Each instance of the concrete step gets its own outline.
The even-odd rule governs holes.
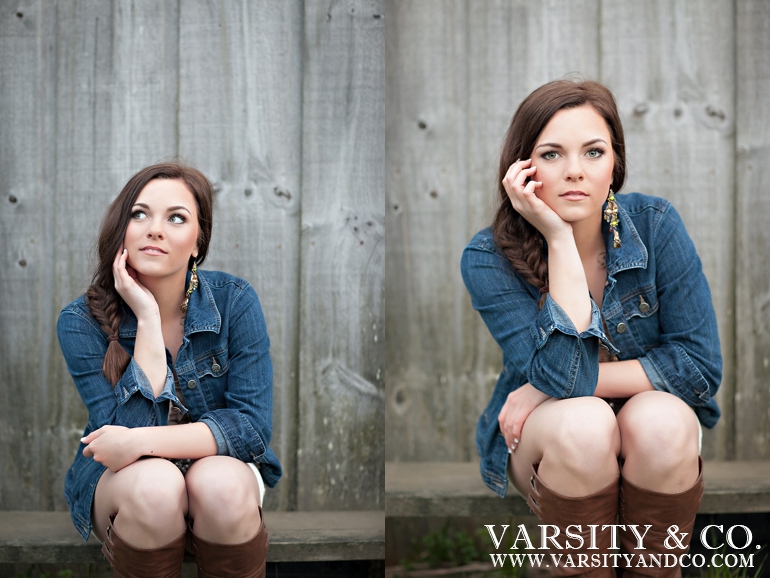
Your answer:
[[[481,479],[477,462],[387,462],[386,467],[386,516],[403,516],[479,516],[509,514],[531,514],[524,500],[509,488],[508,494],[503,501],[484,485]],[[735,513],[770,512],[770,461],[705,461],[704,466],[705,492],[699,513]]]
[[[264,512],[270,540],[268,562],[299,562],[345,560],[384,560],[385,520],[384,511],[316,511],[312,512]],[[0,511],[0,563],[51,563],[64,564],[105,562],[99,542],[92,536],[86,544],[76,532],[68,512]]]

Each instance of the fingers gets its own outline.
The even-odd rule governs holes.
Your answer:
[[[503,185],[515,209],[518,211],[523,208],[526,201],[532,202],[532,197],[536,189],[542,187],[542,182],[531,179],[536,173],[537,167],[532,165],[532,159],[520,160],[511,165],[502,182]]]
[[[506,441],[506,445],[509,453],[515,452],[520,442],[521,430],[521,425],[515,421],[514,411],[509,411],[509,404],[506,403],[500,413],[498,419],[500,429]]]

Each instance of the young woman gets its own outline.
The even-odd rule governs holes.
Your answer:
[[[61,312],[56,331],[69,370],[90,415],[80,447],[66,478],[65,491],[75,525],[85,540],[93,529],[118,577],[179,577],[186,544],[196,559],[200,577],[264,577],[268,538],[261,511],[264,485],[275,486],[281,475],[281,466],[271,449],[272,371],[265,323],[257,295],[247,282],[222,272],[196,270],[208,252],[212,225],[212,188],[205,176],[195,169],[174,164],[160,164],[143,169],[131,178],[106,212],[98,242],[98,263],[90,288]]]
[[[599,83],[562,80],[539,87],[520,104],[507,133],[500,162],[500,204],[491,227],[476,234],[462,254],[462,275],[474,305],[503,351],[503,369],[490,402],[479,420],[477,434],[482,476],[487,485],[503,497],[510,479],[544,524],[556,525],[563,561],[555,571],[560,575],[613,576],[613,567],[625,567],[624,577],[681,575],[680,566],[657,568],[661,555],[686,553],[703,489],[700,456],[700,424],[713,428],[721,414],[713,398],[721,380],[721,358],[716,323],[709,288],[693,245],[676,210],[664,199],[637,194],[615,195],[624,183],[626,170],[623,131],[612,93]],[[620,524],[616,550],[612,530],[606,524]],[[581,567],[568,567],[567,553],[576,564],[585,553]]]

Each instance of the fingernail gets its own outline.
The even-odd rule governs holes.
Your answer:
[[[509,452],[507,453],[512,454],[512,450],[509,446],[508,451]]]
[[[83,437],[80,439],[81,443],[86,443],[86,437]]]
[[[514,438],[514,443],[517,444],[519,443],[519,439],[518,438]]]
[[[518,159],[514,162],[517,163],[521,161],[521,160],[520,158],[516,158]]]

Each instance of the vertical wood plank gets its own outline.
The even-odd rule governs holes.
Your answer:
[[[267,493],[267,508],[294,509],[296,500],[297,405],[299,268],[299,220],[301,168],[302,3],[242,0],[229,2],[199,0],[182,3],[180,21],[179,155],[203,171],[215,185],[216,197],[212,249],[204,268],[220,269],[248,280],[258,293],[266,319],[274,368],[273,447],[286,472],[276,491]]]
[[[770,3],[739,0],[736,7],[736,76],[736,152],[736,323],[736,443],[735,458],[740,459],[767,459],[770,455],[770,339],[770,275],[767,265],[767,257],[770,252],[770,232],[769,228],[770,198],[766,192],[770,171],[770,99],[770,58]]]
[[[489,399],[501,367],[501,353],[477,313],[472,308],[460,276],[459,261],[464,246],[477,230],[490,225],[496,200],[496,181],[501,143],[517,105],[534,87],[574,71],[590,77],[598,74],[598,1],[529,3],[494,0],[465,2],[453,1],[387,3],[387,229],[388,233],[386,286],[387,296],[387,458],[409,460],[431,459],[466,460],[476,456],[474,437],[476,420]]]
[[[384,56],[383,6],[380,0],[343,0],[335,2],[308,1],[304,5],[303,147],[302,152],[300,342],[298,508],[303,510],[384,507],[383,384],[384,182]]]
[[[38,408],[41,400],[38,385],[44,373],[39,363],[42,356],[41,333],[40,284],[45,272],[43,231],[46,223],[46,191],[42,190],[41,169],[46,168],[42,121],[50,103],[40,91],[40,78],[45,76],[49,64],[41,53],[41,35],[45,26],[38,3],[30,0],[3,7],[0,19],[0,99],[3,113],[0,117],[0,245],[0,290],[6,297],[0,304],[0,456],[0,508],[39,508],[43,501],[38,485],[41,480],[43,465],[36,457],[42,418]]]
[[[706,458],[725,458],[733,455],[734,335],[733,215],[734,83],[734,18],[732,2],[714,3],[709,10],[702,10],[700,4],[676,0],[646,0],[637,2],[603,2],[601,10],[602,26],[602,81],[614,91],[623,118],[629,167],[626,191],[636,191],[668,198],[679,211],[698,250],[710,285],[720,333],[724,363],[723,382],[717,399],[723,411],[723,417],[716,429],[705,433],[703,453]]]

